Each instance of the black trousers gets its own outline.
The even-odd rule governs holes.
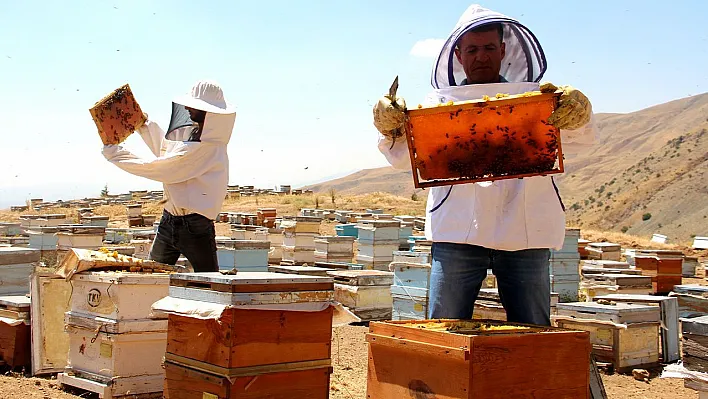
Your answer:
[[[187,258],[193,267],[195,272],[215,272],[219,270],[217,260],[214,222],[206,217],[198,214],[191,214],[183,216],[175,216],[164,210],[158,229],[157,234],[150,252],[150,259],[159,262],[170,265],[175,265],[181,253]]]

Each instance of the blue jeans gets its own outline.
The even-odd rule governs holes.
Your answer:
[[[199,214],[191,214],[183,216],[174,216],[164,210],[158,229],[157,234],[150,252],[150,259],[166,264],[175,265],[181,253],[187,258],[196,272],[214,272],[219,271],[216,252],[215,229],[213,221]]]
[[[429,306],[428,317],[432,319],[442,318],[461,319],[471,319],[473,311],[473,307],[487,273],[487,269],[491,269],[496,277],[501,301],[507,313],[507,321],[550,326],[550,302],[549,249],[531,249],[516,251],[508,251],[494,250],[474,245],[436,242],[432,246],[432,267],[430,279]]]

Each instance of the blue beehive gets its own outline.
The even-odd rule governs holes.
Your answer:
[[[217,258],[220,270],[230,270],[234,268],[241,271],[257,272],[255,271],[268,272],[268,255],[270,248],[270,241],[242,240],[232,240],[222,243],[223,246],[217,248]]]
[[[339,236],[343,236],[358,237],[358,230],[355,223],[350,223],[352,224],[340,224],[335,226],[335,230],[337,235]]]

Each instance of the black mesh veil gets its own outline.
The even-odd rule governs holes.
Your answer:
[[[184,127],[193,125],[194,123],[190,117],[189,113],[186,109],[184,105],[179,104],[172,102],[172,112],[170,122],[167,132],[168,134],[177,129]]]

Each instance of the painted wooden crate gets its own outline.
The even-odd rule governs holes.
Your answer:
[[[503,306],[499,295],[498,288],[482,288],[479,293],[476,301],[474,302],[472,319],[489,319],[493,320],[506,321],[507,319],[506,311]],[[552,292],[550,300],[550,315],[556,315],[557,311],[557,304],[559,303],[560,297],[558,293]]]
[[[578,240],[580,237],[580,230],[567,228],[565,234],[564,242],[562,248],[559,250],[551,250],[551,259],[579,259],[580,255],[578,251]]]
[[[102,325],[101,320],[89,324],[77,319],[82,318],[68,315],[66,329],[69,336],[68,368],[73,372],[86,378],[105,383],[111,382],[115,379],[120,379],[150,375],[158,377],[157,381],[148,392],[157,392],[162,391],[162,381],[163,371],[161,365],[167,343],[167,320],[143,321],[121,321],[112,327],[119,331],[126,329],[130,332],[112,333],[97,331]],[[87,328],[91,324],[98,324],[93,329]],[[142,326],[129,326],[140,322]],[[72,322],[80,324],[75,326]]]
[[[56,250],[58,240],[55,234],[57,231],[57,227],[36,227],[38,228],[33,228],[26,233],[29,235],[29,248],[39,249],[44,251],[47,250]]]
[[[328,254],[341,254],[353,256],[354,250],[354,237],[338,236],[316,236],[314,242],[316,251]]]
[[[647,295],[652,293],[651,277],[638,275],[612,274],[585,274],[580,286],[580,291],[585,297],[587,301],[592,301],[594,297],[602,295],[615,294],[624,294]]]
[[[587,244],[586,249],[589,259],[605,260],[620,261],[621,255],[621,248],[620,244],[611,243],[603,242],[596,242]]]
[[[277,371],[309,370],[330,367],[330,359],[333,307],[324,305],[320,311],[294,311],[239,308],[238,305],[282,305],[288,303],[327,303],[332,300],[333,284],[331,278],[273,273],[240,273],[236,275],[222,275],[218,273],[174,274],[171,279],[170,297],[230,306],[225,307],[217,318],[200,318],[177,314],[169,314],[167,351],[165,355],[166,362],[182,366],[181,370],[196,370],[235,381],[243,389],[241,377],[248,376],[271,381],[270,373]],[[182,386],[168,375],[166,382],[167,397],[186,397],[179,393]],[[263,391],[253,390],[253,396],[247,395],[230,397],[263,397]],[[329,387],[325,385],[322,392],[326,397]],[[218,393],[202,389],[211,394]]]
[[[319,234],[319,229],[321,222],[321,218],[316,217],[304,216],[298,216],[296,217],[285,217],[281,223],[281,227],[286,231],[297,233],[304,233]]]
[[[301,248],[299,249],[315,250],[315,237],[318,235],[314,233],[296,233],[286,230],[284,233],[283,246]]]
[[[0,361],[12,368],[18,368],[23,367],[29,369],[31,365],[31,332],[30,309],[30,299],[26,296],[0,296]]]
[[[358,255],[377,258],[384,258],[389,260],[389,262],[393,260],[393,253],[398,251],[399,246],[397,241],[385,241],[383,242],[378,242],[375,244],[370,244],[358,243],[357,247],[358,251]]]
[[[235,372],[228,376],[212,372],[205,367],[200,368],[188,367],[172,361],[165,361],[165,388],[164,395],[165,399],[222,399],[235,398],[254,399],[258,398],[281,399],[325,399],[329,397],[329,382],[332,369],[326,362],[309,362],[296,365],[271,365]]]
[[[708,237],[704,236],[696,236],[693,241],[692,248],[697,249],[708,249]]]
[[[328,253],[315,251],[314,256],[315,262],[351,262],[353,258],[353,254],[332,253]]]
[[[109,218],[109,216],[86,216],[81,218],[80,223],[86,225],[94,226],[107,227],[108,226]]]
[[[21,235],[24,229],[22,227],[20,223],[6,222],[0,222],[0,235],[10,236],[14,236]]]
[[[657,294],[663,294],[671,292],[675,285],[680,285],[682,282],[682,258],[667,257],[659,256],[644,256],[637,255],[635,258],[635,265],[637,269],[641,269],[643,275],[652,277],[652,282],[653,292]]]
[[[549,327],[543,328],[517,324],[491,321],[424,320],[410,321],[371,322],[367,336],[369,360],[368,367],[367,398],[422,398],[426,397],[503,399],[519,397],[549,398],[589,398],[588,386],[590,381],[589,361],[591,347],[588,333]]]
[[[697,257],[685,257],[683,261],[682,272],[682,277],[695,277],[697,269],[700,265],[699,261]]]
[[[300,265],[306,264],[310,265],[315,263],[315,253],[314,249],[306,249],[294,247],[286,246],[282,246],[282,259],[281,263],[285,264]]]
[[[582,330],[590,332],[591,341],[593,345],[593,353],[598,360],[612,363],[617,371],[623,372],[638,367],[653,367],[659,363],[659,344],[660,310],[658,306],[622,303],[608,305],[597,303],[580,302],[576,303],[558,303],[558,315],[553,318],[557,326]]]
[[[217,247],[217,259],[220,270],[230,270],[235,268],[244,271],[267,271],[268,263],[268,256],[270,249],[270,242],[266,241],[242,240],[231,240],[226,245]]]
[[[430,265],[426,264],[405,262],[392,262],[389,267],[389,269],[393,274],[394,285],[408,287],[428,289],[431,269]]]
[[[390,288],[393,282],[393,273],[385,271],[371,270],[364,270],[358,271],[351,270],[347,271],[332,271],[327,274],[335,280],[335,291],[334,296],[335,300],[341,303],[363,320],[373,320],[390,319],[392,310],[392,300]]]
[[[389,266],[392,260],[392,257],[374,257],[358,254],[355,259],[358,264],[362,264],[365,270],[389,271]]]
[[[676,298],[663,296],[645,295],[610,294],[611,295],[598,296],[593,299],[596,301],[609,301],[640,304],[650,304],[659,306],[660,310],[662,327],[660,330],[662,360],[666,363],[674,362],[681,358],[679,348],[679,321],[678,302]]]
[[[76,234],[59,232],[56,233],[57,239],[57,249],[63,250],[67,250],[71,248],[88,249],[99,249],[103,244],[103,238],[106,233],[88,234]]]
[[[362,244],[363,243],[372,244],[380,241],[384,242],[391,241],[399,242],[399,231],[401,222],[396,220],[362,220],[357,224],[358,234],[358,243]]]
[[[29,278],[33,270],[32,262],[39,262],[41,255],[41,251],[37,249],[8,247],[0,247],[0,295],[24,294],[29,293]]]
[[[62,278],[58,278],[49,274],[35,272],[31,277],[31,313],[35,316],[31,318],[32,344],[32,374],[37,375],[53,373],[64,371],[67,364],[67,356],[69,349],[69,335],[64,331],[65,319],[65,313],[70,310],[71,296],[73,289],[71,283]]]
[[[581,267],[605,268],[608,269],[630,269],[630,264],[627,262],[616,261],[600,260],[582,260],[581,263]]]
[[[335,231],[338,236],[341,236],[358,237],[358,230],[355,223],[350,223],[352,224],[340,224],[335,226]]]
[[[697,285],[677,285],[669,295],[677,298],[679,309],[679,318],[687,318],[700,317],[708,314],[708,287]]]
[[[579,258],[556,258],[550,260],[549,265],[549,273],[555,276],[560,279],[567,280],[573,280],[577,278],[579,279]]]
[[[427,318],[428,308],[428,289],[410,286],[398,285],[392,285],[390,288],[393,304],[392,315],[392,320],[422,320]]]
[[[168,295],[169,274],[163,273],[96,272],[82,272],[74,275],[71,281],[73,288],[71,296],[71,309],[75,314],[88,316],[98,316],[113,320],[146,319],[150,317],[152,303]]]
[[[708,316],[686,319],[681,319],[683,347],[683,365],[689,370],[704,373],[708,373]]]

